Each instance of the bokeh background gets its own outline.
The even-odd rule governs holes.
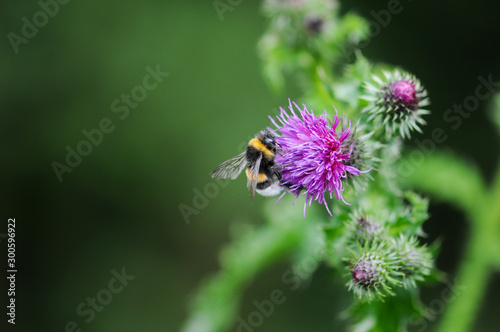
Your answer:
[[[280,94],[273,94],[262,79],[256,45],[265,28],[259,1],[243,1],[220,19],[211,1],[115,1],[88,0],[59,4],[59,11],[15,52],[7,36],[10,31],[20,35],[24,16],[31,20],[41,7],[35,1],[4,1],[0,6],[1,46],[0,82],[1,104],[1,234],[7,231],[7,218],[17,218],[17,324],[6,328],[18,331],[64,331],[67,323],[73,321],[84,331],[175,331],[181,328],[194,292],[208,276],[218,271],[218,250],[229,241],[230,226],[236,222],[263,224],[261,196],[250,202],[243,177],[224,187],[186,222],[179,210],[180,203],[192,206],[195,192],[213,184],[209,174],[217,164],[240,152],[243,142],[268,124],[267,115],[280,106],[286,106],[288,97],[300,101],[300,92],[291,88]],[[427,88],[433,102],[425,134],[414,136],[415,140],[428,137],[433,128],[443,128],[448,138],[438,149],[452,150],[477,165],[490,182],[499,158],[499,140],[487,114],[493,100],[488,98],[455,130],[443,120],[443,112],[475,92],[479,75],[500,81],[499,2],[463,1],[407,1],[400,1],[404,9],[361,51],[372,61],[399,65],[416,74]],[[341,331],[346,324],[338,317],[348,305],[351,294],[330,279],[327,266],[319,268],[305,289],[290,294],[257,331]],[[444,241],[437,266],[453,278],[468,237],[468,227],[460,210],[433,200],[430,220],[424,225],[431,241],[439,237]],[[110,118],[115,128],[60,182],[51,166],[54,161],[65,163],[67,145],[74,149],[84,138],[82,131],[96,129],[103,118]],[[157,67],[170,74],[122,120],[112,109],[113,101],[142,83],[148,67]],[[107,287],[113,272],[123,270],[136,277],[87,323],[75,308]],[[254,309],[251,302],[267,298],[273,289],[282,287],[281,276],[288,267],[286,260],[261,273],[244,295],[242,317]],[[474,331],[491,331],[497,327],[500,275],[491,278],[487,294],[475,323]],[[388,1],[340,0],[342,12],[353,11],[372,21],[371,12],[387,8]],[[422,297],[428,304],[442,289],[442,284],[423,288]],[[6,239],[1,236],[1,274],[6,270]],[[2,309],[7,303],[5,278],[1,279]],[[429,331],[440,316],[429,322]],[[6,324],[6,315],[2,312],[2,324]]]

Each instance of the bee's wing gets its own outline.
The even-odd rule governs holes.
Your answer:
[[[260,154],[255,163],[251,166],[249,170],[249,174],[247,182],[247,186],[250,192],[250,194],[252,201],[253,201],[257,184],[261,161],[262,161],[262,154]]]
[[[212,174],[212,178],[217,179],[225,179],[229,178],[235,180],[246,166],[247,162],[246,161],[246,152],[244,152],[226,161],[221,164],[214,170]]]

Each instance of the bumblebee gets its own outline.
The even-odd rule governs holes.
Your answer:
[[[252,201],[256,192],[263,196],[274,196],[279,194],[284,188],[280,186],[281,174],[281,167],[275,163],[275,156],[279,151],[274,135],[266,131],[265,130],[249,141],[246,151],[220,164],[212,173],[212,178],[217,179],[236,179],[242,171],[246,168],[247,184]]]

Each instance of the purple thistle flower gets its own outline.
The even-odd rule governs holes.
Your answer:
[[[344,190],[344,180],[350,174],[356,176],[369,171],[362,171],[349,164],[353,147],[345,144],[346,140],[352,133],[350,125],[341,132],[337,132],[337,128],[341,122],[341,117],[336,115],[332,124],[328,124],[326,111],[318,117],[304,105],[303,111],[294,102],[293,105],[299,110],[300,118],[294,111],[290,100],[289,108],[291,115],[281,108],[281,114],[276,117],[281,125],[278,125],[271,116],[270,119],[280,133],[275,140],[283,152],[276,156],[276,163],[282,166],[281,174],[282,178],[282,185],[288,187],[288,191],[298,197],[301,193],[306,194],[306,203],[304,207],[304,216],[307,204],[311,205],[313,200],[325,205],[330,215],[324,193],[329,192],[331,200],[334,196],[347,204],[344,200],[342,194]]]

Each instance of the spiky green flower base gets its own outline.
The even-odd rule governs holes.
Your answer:
[[[371,139],[371,138],[375,131],[369,131],[363,126],[356,124],[353,128],[352,133],[343,143],[343,147],[350,150],[350,159],[344,163],[348,166],[351,166],[361,170],[366,170],[375,169],[381,160],[377,156],[376,158],[377,153],[383,145],[380,143]],[[360,176],[353,176],[348,173],[347,176],[348,181],[354,183],[356,191],[357,190],[364,188],[366,184],[367,180],[373,180],[373,176],[368,172],[360,174]],[[348,129],[350,124],[344,121],[342,124],[342,130]]]
[[[395,295],[399,289],[415,289],[417,282],[423,281],[430,276],[433,270],[432,250],[425,246],[420,245],[416,236],[406,233],[411,229],[410,234],[419,233],[419,225],[422,221],[420,214],[420,204],[424,200],[417,195],[412,193],[407,193],[406,197],[413,204],[411,209],[402,209],[394,214],[388,214],[380,213],[376,218],[364,212],[356,211],[349,215],[349,219],[346,223],[346,228],[348,235],[347,245],[351,254],[347,266],[352,277],[348,284],[350,289],[363,301],[382,300],[386,297]],[[424,203],[426,212],[428,206]]]
[[[360,248],[358,253],[353,253],[353,258],[349,263],[350,270],[352,277],[348,285],[350,290],[353,290],[355,294],[362,300],[372,301],[376,298],[381,299],[388,295],[394,295],[392,288],[401,284],[400,278],[401,274],[398,270],[399,264],[398,256],[394,252],[389,251],[382,243],[376,246]]]
[[[378,243],[385,235],[383,226],[371,216],[359,211],[356,211],[350,215],[350,219],[346,226],[348,231],[351,235],[351,242],[359,244],[361,246],[370,245],[374,243]]]
[[[432,254],[428,251],[426,246],[420,246],[416,237],[408,237],[402,235],[394,241],[393,247],[397,249],[397,254],[400,259],[400,270],[404,275],[403,284],[404,288],[416,288],[416,281],[423,281],[425,277],[430,275],[433,267],[432,262]]]
[[[398,132],[404,138],[410,137],[410,131],[415,131],[421,132],[420,126],[426,124],[423,115],[428,114],[428,110],[422,108],[429,105],[429,100],[427,97],[427,92],[416,77],[408,73],[396,70],[392,72],[383,72],[384,77],[372,76],[373,81],[365,83],[365,93],[361,98],[369,102],[369,104],[363,111],[369,114],[368,121],[374,122],[376,126],[382,125],[385,130],[386,137],[389,138]]]

